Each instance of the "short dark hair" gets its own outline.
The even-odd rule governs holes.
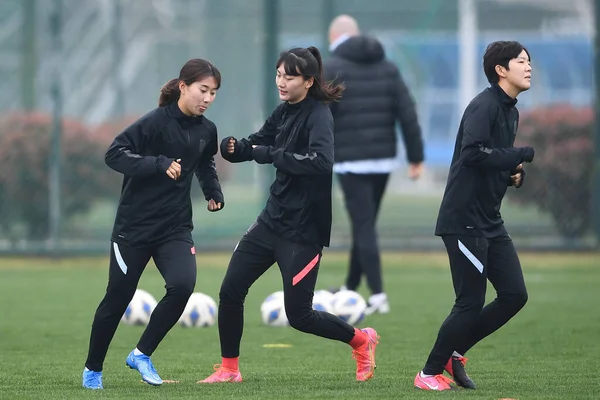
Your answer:
[[[162,107],[175,102],[180,98],[179,82],[182,81],[188,86],[197,81],[199,81],[209,77],[214,77],[217,85],[217,89],[219,89],[221,84],[221,75],[219,70],[211,63],[204,59],[191,59],[182,67],[178,78],[172,79],[165,84],[161,89],[158,104],[161,108]]]
[[[521,44],[515,41],[497,41],[489,44],[486,49],[483,58],[483,69],[489,83],[491,84],[498,83],[499,77],[495,69],[497,65],[500,65],[509,70],[509,62],[513,59],[517,58],[520,53],[524,50],[527,54],[531,62],[531,57],[528,50]]]
[[[308,95],[320,101],[326,102],[336,101],[340,99],[345,86],[341,84],[324,83],[322,59],[320,52],[316,47],[311,46],[307,48],[293,48],[280,54],[279,58],[276,64],[277,69],[284,63],[286,75],[297,76],[302,76],[306,80],[310,78],[314,78],[314,82],[309,90]]]

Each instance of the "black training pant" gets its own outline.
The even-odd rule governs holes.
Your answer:
[[[454,306],[440,328],[437,339],[423,370],[423,374],[434,375],[442,373],[445,365],[455,350],[463,355],[478,342],[501,327],[522,309],[528,299],[520,262],[510,236],[502,236],[489,239],[473,237],[465,237],[450,235],[443,238],[449,257],[451,272],[456,298]],[[484,307],[487,282],[488,278],[497,292],[497,298]]]
[[[390,174],[357,174],[347,173],[337,175],[344,195],[345,203],[350,219],[352,231],[352,245],[348,275],[346,281],[346,287],[350,290],[357,290],[363,273],[366,277],[368,285],[373,295],[383,292],[380,255],[376,227],[377,217]]]
[[[312,302],[322,250],[322,246],[291,242],[279,236],[259,220],[253,224],[238,244],[234,251],[220,290],[219,301],[218,323],[222,357],[229,358],[238,357],[243,330],[243,321],[244,301],[251,285],[277,261],[282,276],[286,314],[291,326],[300,331],[348,343],[354,336],[354,328],[336,316],[325,312],[319,312],[312,309]]]
[[[166,293],[152,313],[151,318],[136,347],[143,353],[150,356],[171,328],[176,324],[184,309],[190,296],[194,292],[197,272],[195,254],[192,243],[184,240],[174,240],[149,248],[133,248],[111,243],[109,274],[108,286],[104,297],[96,311],[93,321],[86,367],[93,371],[101,371],[109,346],[118,326],[119,322],[134,294],[141,276],[148,262],[152,257],[165,282]]]

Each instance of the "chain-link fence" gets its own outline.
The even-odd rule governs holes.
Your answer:
[[[425,138],[427,172],[418,182],[409,181],[403,168],[392,176],[380,215],[380,240],[383,248],[438,248],[441,242],[432,235],[458,125],[465,102],[487,85],[480,66],[484,45],[493,40],[518,40],[526,44],[532,56],[534,75],[532,89],[520,96],[521,127],[518,140],[536,147],[536,159],[521,190],[510,189],[502,211],[510,232],[522,247],[572,248],[596,246],[598,233],[593,221],[598,206],[593,197],[599,154],[594,151],[593,12],[592,1],[432,0],[374,0],[367,2],[347,0],[265,1],[227,0],[3,0],[0,4],[0,251],[32,253],[58,249],[67,252],[106,251],[122,177],[103,165],[103,153],[113,137],[136,118],[156,106],[160,86],[176,74],[188,58],[201,57],[211,60],[223,73],[223,85],[208,115],[217,125],[220,136],[245,136],[259,127],[275,102],[273,52],[294,46],[316,45],[327,56],[326,29],[333,16],[346,12],[356,17],[363,31],[377,36],[384,44],[388,58],[397,63],[414,96]],[[224,212],[209,214],[197,187],[195,191],[195,235],[199,248],[232,247],[264,206],[271,168],[250,163],[233,165],[218,161],[227,204]],[[347,246],[350,232],[339,189],[335,193],[333,247]]]

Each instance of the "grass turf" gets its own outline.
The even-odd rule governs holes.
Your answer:
[[[81,388],[81,374],[86,354],[92,315],[105,290],[108,260],[101,258],[80,258],[57,261],[42,259],[0,259],[0,302],[3,310],[0,322],[0,399],[108,398],[299,399],[345,398],[394,399],[439,397],[437,393],[421,392],[412,387],[414,376],[423,365],[442,321],[451,307],[453,296],[445,254],[391,253],[384,256],[384,281],[391,300],[392,314],[370,316],[361,326],[374,326],[381,336],[375,378],[365,384],[354,381],[354,365],[348,345],[296,332],[290,328],[269,328],[260,323],[259,305],[268,294],[281,288],[278,270],[274,267],[254,285],[247,299],[246,324],[242,346],[241,367],[245,383],[205,386],[194,383],[212,373],[212,364],[220,362],[217,327],[191,329],[175,326],[152,357],[162,379],[173,379],[181,382],[156,388],[140,383],[139,374],[125,367],[124,360],[143,330],[139,327],[120,326],[110,348],[104,369],[105,391],[93,392]],[[600,397],[597,375],[600,365],[597,341],[600,328],[596,289],[600,281],[599,254],[523,254],[522,259],[530,296],[529,304],[513,321],[469,352],[468,372],[479,386],[479,390],[444,393],[444,398],[497,399],[580,399]],[[229,254],[198,254],[199,275],[196,289],[216,297]],[[346,254],[325,253],[317,288],[339,285],[345,273]],[[158,298],[163,294],[163,281],[151,263],[139,284]],[[288,344],[292,347],[265,347],[266,344]],[[487,297],[494,297],[491,286]]]

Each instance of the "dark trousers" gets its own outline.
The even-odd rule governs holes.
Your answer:
[[[312,310],[312,303],[322,251],[322,246],[291,242],[279,236],[260,221],[253,224],[237,245],[231,259],[219,293],[219,301],[218,324],[222,357],[229,358],[238,357],[243,330],[244,301],[251,285],[277,261],[282,276],[285,308],[290,325],[297,330],[315,335],[348,343],[354,336],[354,328],[332,314]]]
[[[93,321],[86,367],[93,371],[101,371],[109,346],[118,326],[119,322],[134,294],[141,276],[148,262],[152,257],[165,282],[166,293],[152,313],[151,318],[136,347],[143,353],[150,356],[171,328],[176,324],[184,309],[190,296],[194,291],[197,273],[196,262],[192,243],[181,240],[173,240],[152,248],[133,248],[111,243],[108,287],[104,297],[96,311]]]
[[[437,339],[423,370],[424,374],[435,375],[442,373],[445,365],[455,350],[463,355],[478,342],[500,328],[522,309],[528,298],[520,262],[510,236],[503,236],[490,239],[473,237],[445,236],[443,238],[449,257],[451,271],[456,300],[451,312],[440,328]],[[497,295],[496,299],[484,307],[487,283],[488,278],[495,288]]]
[[[356,290],[360,283],[362,275],[366,276],[368,286],[373,295],[383,292],[380,255],[376,226],[378,214],[390,174],[337,174],[344,195],[345,203],[349,215],[352,232],[352,243],[349,270],[346,282],[346,287],[351,290]]]

